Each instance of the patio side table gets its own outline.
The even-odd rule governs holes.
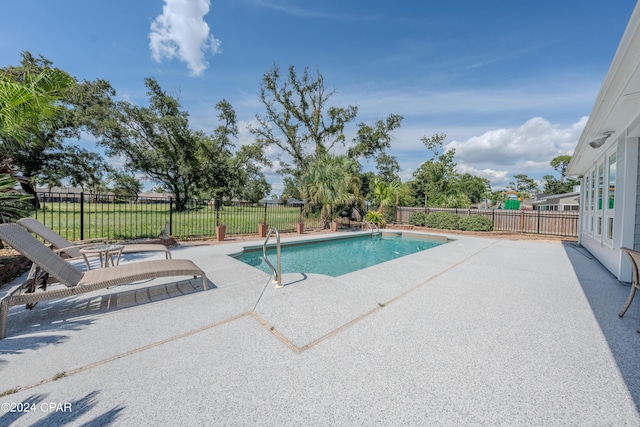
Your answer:
[[[79,250],[83,257],[89,271],[91,268],[89,260],[89,256],[97,255],[100,260],[100,268],[106,268],[106,267],[118,265],[119,263],[124,246],[116,244],[97,244],[84,247]],[[116,257],[114,262],[114,256]]]

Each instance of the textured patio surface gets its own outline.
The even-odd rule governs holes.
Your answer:
[[[640,334],[640,296],[622,319],[616,315],[628,296],[629,286],[618,281],[585,250],[574,244],[501,240],[454,235],[451,243],[336,278],[310,274],[285,274],[283,289],[275,289],[268,275],[227,256],[248,243],[180,247],[171,251],[174,258],[190,258],[206,271],[212,289],[203,293],[196,280],[161,280],[117,287],[78,297],[39,304],[33,312],[14,306],[9,315],[8,339],[0,340],[0,391],[18,390],[0,398],[0,425],[271,425],[458,425],[640,426],[640,361]],[[157,258],[152,254],[127,255],[127,261]]]

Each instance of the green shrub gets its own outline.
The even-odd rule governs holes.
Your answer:
[[[433,212],[426,217],[426,226],[432,228],[445,229],[454,230],[458,228],[459,216],[454,213],[448,212]]]
[[[425,226],[426,222],[426,219],[427,215],[423,212],[413,212],[409,215],[408,219],[408,223],[415,226]]]
[[[462,218],[459,220],[458,227],[460,230],[469,231],[492,231],[494,227],[493,221],[489,218],[481,215],[476,215]]]
[[[383,212],[384,218],[386,224],[394,223],[396,221],[395,214],[395,208],[393,207],[386,207]]]
[[[380,228],[384,227],[386,224],[383,213],[376,211],[368,211],[365,215],[365,219],[366,221],[370,221],[377,225]]]

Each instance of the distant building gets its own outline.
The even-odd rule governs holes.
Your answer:
[[[52,203],[65,202],[69,203],[80,202],[81,196],[87,201],[102,203],[111,203],[117,200],[117,196],[113,192],[97,193],[77,187],[41,187],[36,189],[36,193],[40,201]],[[167,193],[139,192],[136,200],[133,195],[131,200],[140,203],[169,203],[172,196]]]
[[[530,202],[534,210],[547,211],[575,211],[579,210],[580,202],[580,191],[553,195],[540,195],[538,199]]]

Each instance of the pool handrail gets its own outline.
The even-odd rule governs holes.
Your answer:
[[[263,245],[263,257],[266,263],[271,269],[273,272],[272,283],[276,283],[276,288],[282,288],[281,269],[281,253],[280,234],[277,228],[270,228],[267,233],[266,238]],[[274,230],[276,235],[276,245],[277,265],[277,269],[273,266],[269,260],[268,260],[266,252],[267,248],[267,244]]]
[[[374,234],[376,235],[380,233],[378,226],[372,221],[366,220],[367,219],[363,220],[363,223],[368,225],[371,230],[371,234],[374,235]],[[375,227],[375,231],[374,229]]]

